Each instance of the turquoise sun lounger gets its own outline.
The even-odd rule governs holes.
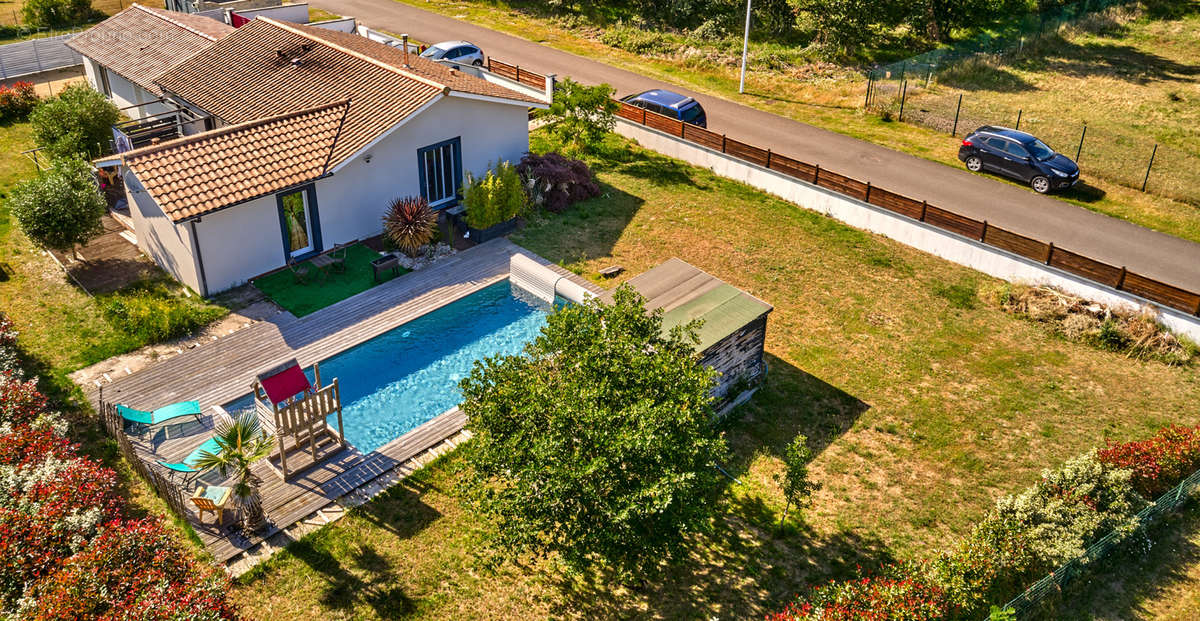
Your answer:
[[[196,468],[194,465],[202,453],[206,451],[213,454],[219,454],[222,450],[220,445],[215,438],[210,438],[198,447],[189,453],[181,462],[173,463],[169,463],[162,461],[156,462],[161,466],[170,471],[172,475],[181,475],[185,484],[203,471]]]
[[[165,406],[152,411],[142,411],[118,404],[116,408],[126,423],[131,424],[135,432],[140,435],[149,431],[154,427],[190,415],[200,422],[201,409],[198,401],[184,401]]]

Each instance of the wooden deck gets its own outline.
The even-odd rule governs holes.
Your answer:
[[[135,444],[145,461],[177,462],[209,437],[221,411],[216,407],[248,393],[255,374],[295,357],[303,367],[316,363],[507,277],[511,255],[522,253],[544,264],[549,263],[503,238],[468,249],[425,269],[398,278],[297,320],[284,313],[284,319],[262,322],[99,387],[83,386],[90,400],[121,403],[144,410],[183,400],[198,399],[205,413],[203,424],[170,430]],[[263,484],[263,502],[271,527],[259,537],[244,539],[227,528],[217,528],[211,515],[202,524],[193,512],[187,517],[216,560],[226,564],[272,534],[314,514],[462,430],[466,416],[454,408],[368,455],[350,447],[337,449],[331,458],[296,474],[286,483],[279,479],[265,462],[255,465]],[[551,267],[598,294],[603,289],[557,267]]]

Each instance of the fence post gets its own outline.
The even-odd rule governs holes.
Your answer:
[[[952,136],[956,136],[956,132],[957,128],[963,95],[961,92],[958,101],[952,132]]]
[[[921,213],[919,219],[920,222],[925,222],[927,209],[928,206],[927,201],[922,200],[922,206]]]
[[[42,70],[42,64],[40,60],[40,56],[37,50],[37,38],[31,39],[31,44],[34,54],[36,63],[40,72]]]
[[[767,149],[766,159],[766,163],[765,167],[769,169],[770,169],[771,157],[771,153],[772,155],[771,149]]]
[[[814,168],[814,174],[812,183],[818,186],[820,167],[818,163]]]
[[[870,73],[868,73],[868,82],[866,86],[864,100],[864,109],[868,107],[870,98],[870,94],[873,81],[873,75]]]
[[[1022,119],[1023,109],[1019,109],[1015,128],[1013,129],[1019,130],[1021,121]]]
[[[871,188],[871,182],[868,181],[866,185],[865,195],[864,202],[869,204],[870,200]]]
[[[726,153],[727,136],[724,134],[722,134],[721,152]]]
[[[1048,245],[1048,249],[1044,263],[1047,265],[1050,265],[1055,247],[1052,241]]]
[[[1150,174],[1154,161],[1157,149],[1157,144],[1155,144],[1149,162],[1141,189],[1141,191],[1145,192]]]
[[[930,64],[928,68],[927,77],[925,85],[925,88],[928,89],[931,81],[933,70],[933,64]]]
[[[983,222],[982,228],[979,241],[983,242],[985,241],[988,228],[988,221],[985,219]]]
[[[641,108],[641,124],[644,125],[646,124],[646,110],[645,108]]]
[[[489,72],[493,72],[492,65],[492,58],[489,56],[487,59],[487,71]]]
[[[515,65],[515,79],[519,84],[520,80],[520,74],[521,70],[519,66],[520,65]]]
[[[1080,141],[1078,146],[1076,155],[1075,162],[1078,163],[1081,153],[1082,145],[1086,136],[1087,126],[1085,122],[1082,131]]]
[[[1114,288],[1121,290],[1125,280],[1127,272],[1126,266],[1122,266],[1121,271],[1118,278]]]
[[[903,122],[903,117],[906,100],[907,84],[907,80],[902,81],[902,94],[901,107],[899,113],[899,122]]]

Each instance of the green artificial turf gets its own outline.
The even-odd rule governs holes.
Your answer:
[[[274,302],[297,317],[302,317],[366,290],[376,285],[370,262],[381,255],[364,245],[356,244],[348,249],[346,259],[346,268],[344,273],[323,272],[314,268],[309,273],[305,284],[297,283],[292,272],[286,268],[255,280],[253,284]],[[393,278],[391,273],[382,275],[380,283]],[[400,267],[400,275],[411,271]]]

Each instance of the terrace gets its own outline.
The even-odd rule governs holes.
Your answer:
[[[203,522],[187,498],[192,491],[168,479],[156,462],[179,462],[211,434],[226,411],[221,407],[248,393],[256,374],[294,357],[305,368],[374,338],[412,320],[508,278],[511,258],[519,253],[543,265],[547,262],[502,238],[461,252],[426,269],[397,278],[299,319],[281,313],[281,319],[259,323],[88,392],[88,397],[102,411],[109,427],[132,462],[177,512],[183,514],[213,557],[237,574],[270,555],[282,544],[340,516],[346,507],[359,504],[419,467],[431,449],[438,452],[460,440],[466,417],[455,407],[373,451],[365,453],[351,445],[326,444],[320,447],[318,463],[310,463],[286,482],[277,476],[266,459],[255,464],[269,525],[265,531],[246,537],[229,526],[215,526],[211,514]],[[152,409],[183,400],[198,400],[203,413],[199,420],[142,439],[121,433],[119,415],[115,420],[111,404],[118,403],[141,409]],[[594,294],[601,289],[555,265],[546,266]]]

